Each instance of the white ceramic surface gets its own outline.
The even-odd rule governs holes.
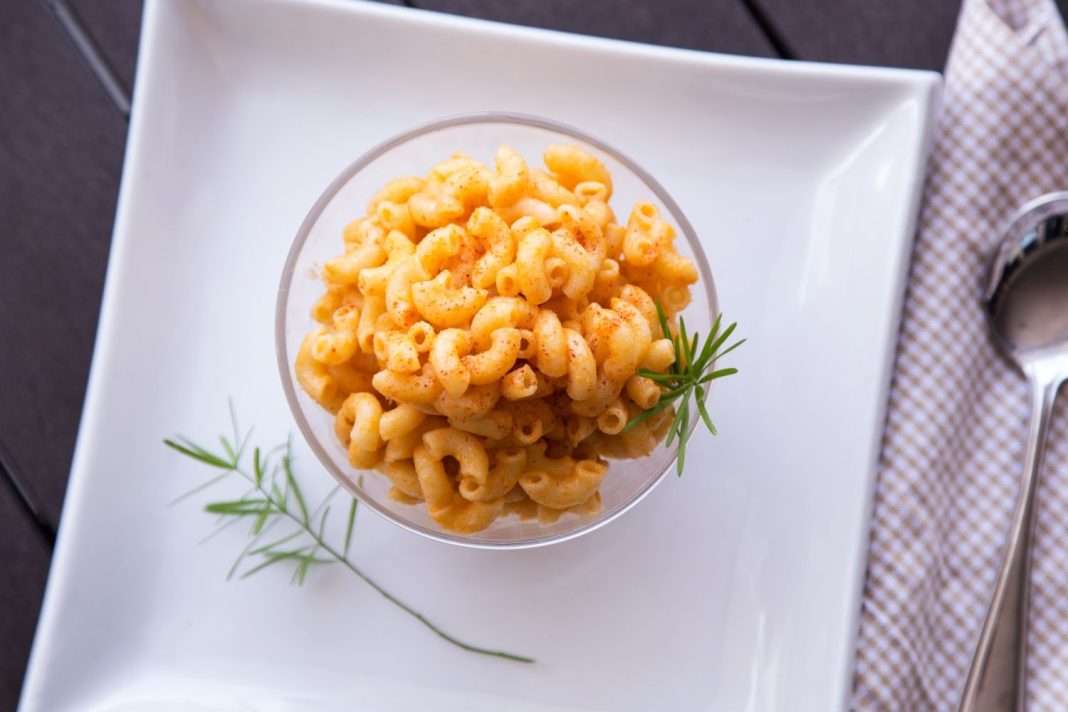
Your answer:
[[[628,710],[824,710],[842,707],[849,684],[871,493],[895,334],[938,79],[932,74],[740,59],[535,31],[369,4],[328,0],[148,0],[132,124],[96,353],[53,568],[22,701],[27,712],[95,709]],[[235,527],[199,546],[212,523],[194,504],[166,505],[203,473],[159,444],[175,431],[206,440],[225,428],[227,396],[268,445],[294,430],[275,370],[272,321],[277,277],[293,234],[324,185],[357,155],[398,130],[444,115],[484,110],[534,113],[576,125],[623,149],[664,184],[704,240],[724,311],[751,341],[731,359],[743,372],[721,384],[711,398],[720,438],[697,431],[683,479],[670,478],[627,516],[581,539],[544,549],[503,553],[461,549],[415,537],[366,511],[357,526],[356,560],[448,630],[478,642],[538,657],[534,667],[476,657],[444,644],[341,569],[317,572],[303,589],[288,585],[288,572],[268,571],[240,583],[223,579],[245,536]],[[298,466],[311,489],[326,490],[333,482],[301,445]]]

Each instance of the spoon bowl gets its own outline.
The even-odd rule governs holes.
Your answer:
[[[995,256],[986,293],[986,311],[992,329],[1007,354],[1025,371],[1033,362],[1068,358],[1068,192],[1052,194],[1028,204],[1014,222]]]

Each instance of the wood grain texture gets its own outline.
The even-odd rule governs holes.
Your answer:
[[[764,14],[798,59],[926,69],[943,71],[962,0],[897,0],[893,2],[873,2],[869,0],[823,0],[804,2],[792,0],[751,0]],[[1055,0],[1063,16],[1068,12],[1068,0]]]
[[[776,54],[740,0],[664,0],[655,3],[642,0],[586,0],[580,3],[569,0],[414,0],[415,5],[424,9],[523,25],[612,38],[692,49],[769,57]]]
[[[0,87],[0,221],[5,226],[0,273],[0,381],[4,407],[0,411],[0,441],[24,489],[39,501],[46,518],[54,525],[58,520],[82,403],[94,336],[115,204],[126,127],[43,3],[30,0],[0,3]]]
[[[750,0],[762,11],[797,59],[926,69],[943,71],[962,0],[896,0],[892,2],[875,2],[871,0]],[[1063,16],[1068,12],[1068,0],[1055,0]]]
[[[0,482],[0,561],[4,562],[0,570],[0,645],[0,708],[7,711],[15,709],[34,633],[48,570],[50,548],[6,482]]]
[[[70,5],[82,19],[86,27],[102,48],[107,58],[124,83],[127,90],[131,90],[134,84],[142,10],[142,0],[68,0]]]
[[[760,8],[798,59],[930,69],[940,71],[944,66],[961,0],[897,0],[893,2],[873,2],[869,0],[824,0],[804,2],[793,0],[751,0]]]

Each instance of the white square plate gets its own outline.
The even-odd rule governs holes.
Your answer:
[[[23,697],[25,711],[86,709],[637,710],[824,710],[843,707],[849,686],[871,495],[898,317],[938,80],[935,74],[744,59],[565,35],[341,0],[149,0],[146,7],[133,119],[96,352],[56,555]],[[342,569],[318,571],[303,589],[288,585],[288,573],[273,569],[242,582],[225,582],[225,571],[246,537],[234,527],[198,547],[212,523],[195,505],[166,506],[203,474],[159,443],[177,431],[208,441],[227,427],[227,396],[268,445],[294,430],[278,380],[272,328],[277,281],[288,247],[306,211],[334,176],[365,149],[401,130],[437,117],[481,110],[539,114],[575,125],[621,148],[660,180],[703,237],[725,312],[750,342],[731,359],[743,372],[716,389],[712,401],[721,436],[695,435],[684,478],[670,478],[621,520],[578,540],[532,551],[487,552],[431,543],[367,513],[358,523],[355,559],[418,609],[466,639],[535,656],[533,667],[471,655],[444,644]],[[302,444],[297,467],[324,492],[332,483]]]

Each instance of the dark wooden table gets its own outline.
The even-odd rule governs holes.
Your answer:
[[[0,3],[0,224],[5,232],[0,247],[0,533],[0,558],[4,563],[0,586],[0,709],[15,708],[35,627],[62,505],[91,356],[126,138],[129,87],[133,84],[141,10],[141,0],[5,0]],[[584,0],[411,0],[408,6],[508,22],[671,46],[737,54],[935,69],[944,65],[960,0],[807,0]]]

